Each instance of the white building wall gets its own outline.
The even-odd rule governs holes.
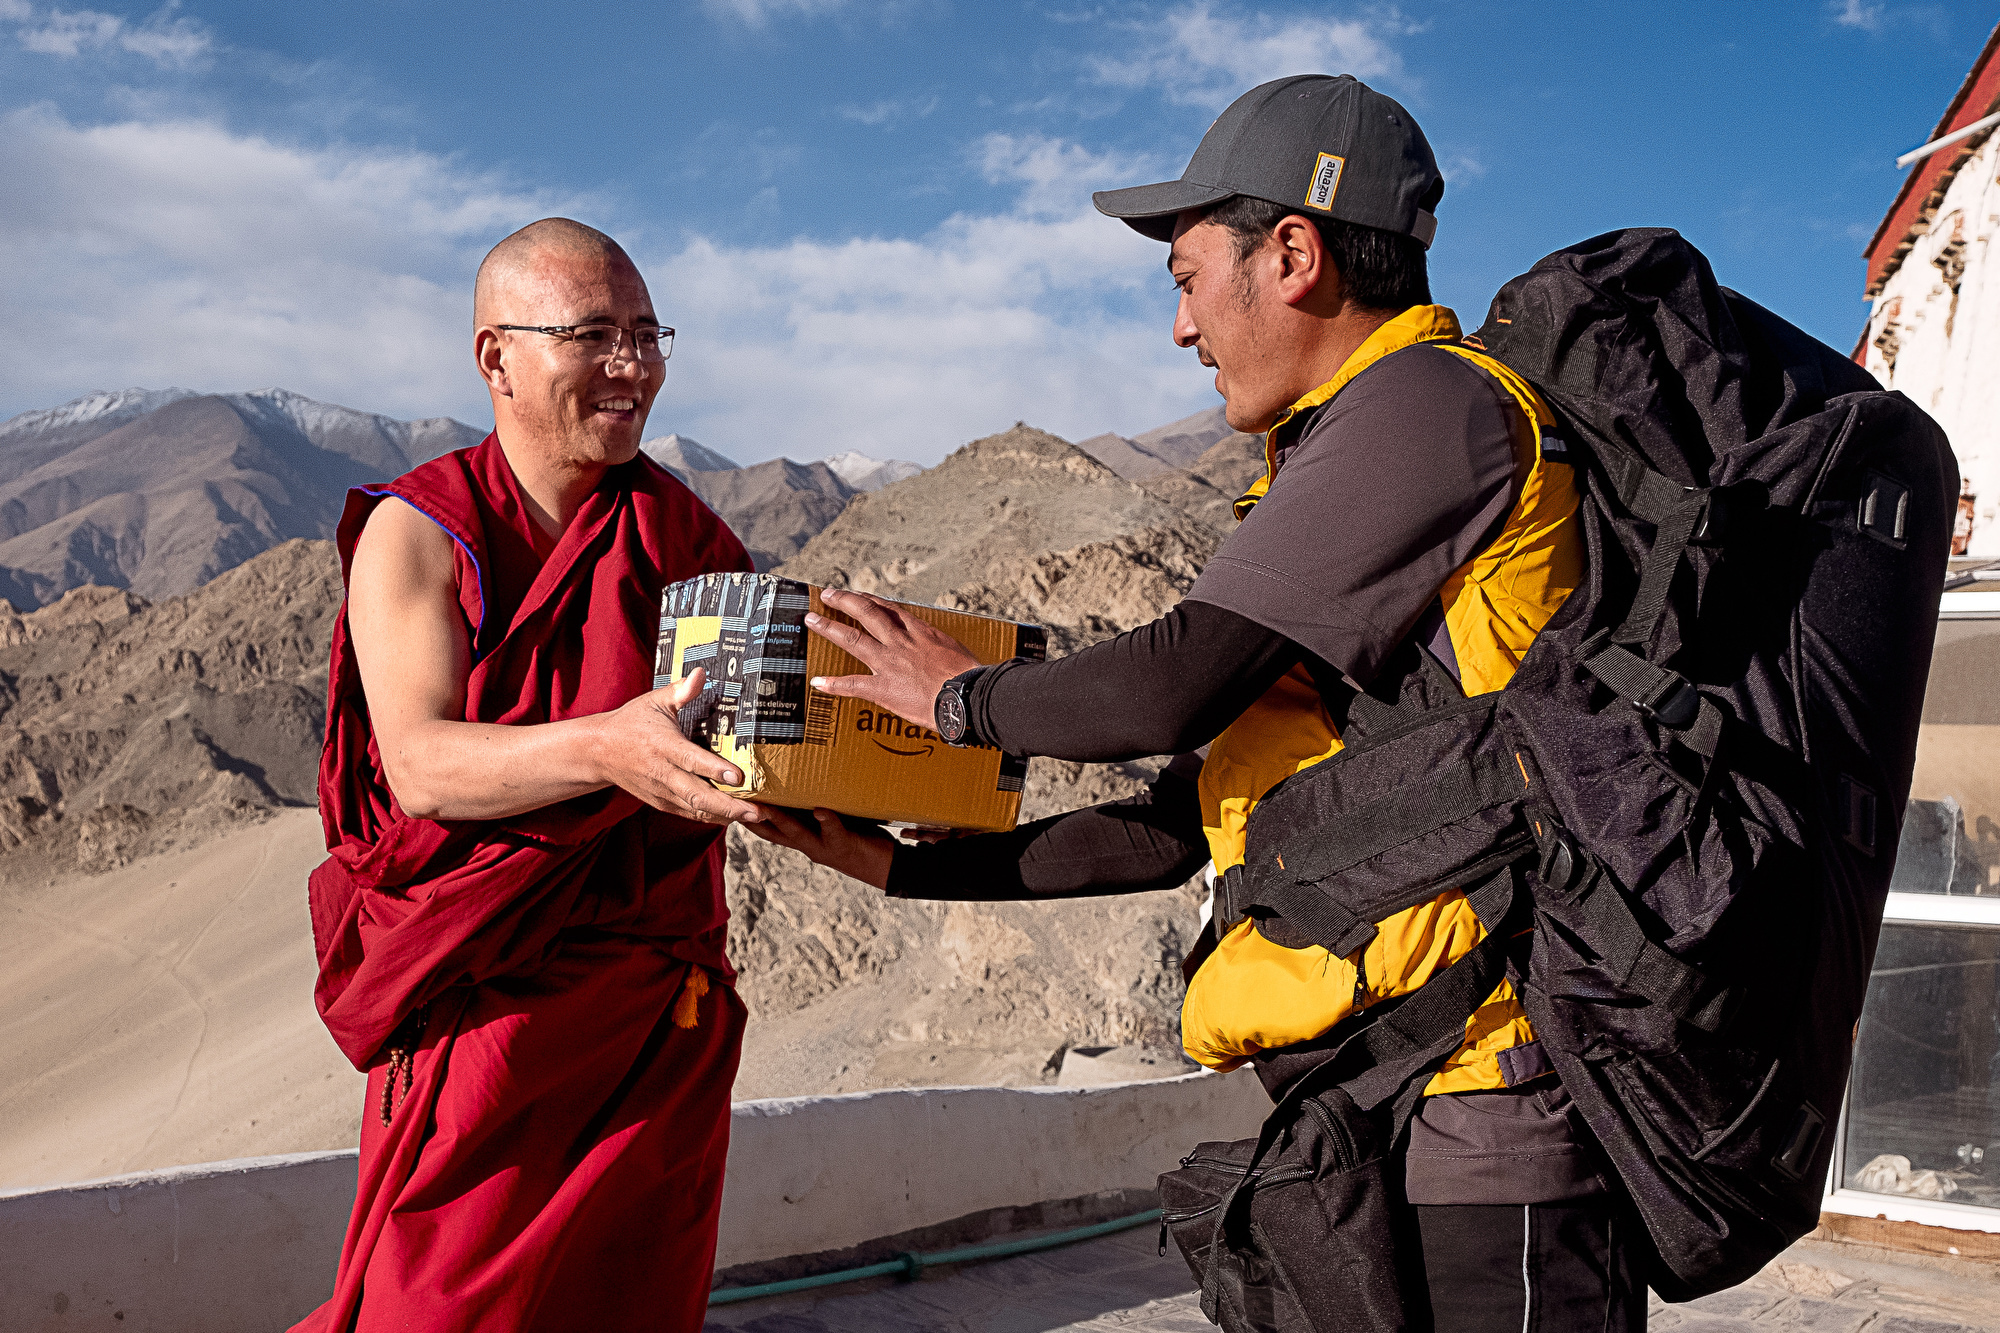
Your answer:
[[[1988,132],[1975,152],[1961,166],[1926,229],[1874,301],[1865,346],[1865,367],[1887,386],[1900,391],[1935,417],[1950,438],[1962,475],[1975,495],[1975,521],[1969,554],[2000,559],[2000,253],[2000,180],[2000,133]]]

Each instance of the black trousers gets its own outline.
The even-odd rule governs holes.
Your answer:
[[[1415,1206],[1433,1333],[1645,1333],[1647,1297],[1624,1234],[1634,1224],[1617,1216],[1601,1201],[1524,1205],[1434,1205]]]

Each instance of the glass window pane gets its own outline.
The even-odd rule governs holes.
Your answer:
[[[1883,928],[1856,1045],[1843,1154],[1845,1188],[1913,1198],[2000,1208],[2000,1033],[2000,928],[1890,923]]]
[[[2000,620],[1941,620],[1924,705],[1915,770],[1892,889],[1899,892],[2000,895]]]

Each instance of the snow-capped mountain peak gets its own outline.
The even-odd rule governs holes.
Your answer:
[[[849,450],[830,456],[824,460],[827,467],[857,491],[873,491],[924,471],[921,465],[902,460],[879,460],[856,451]]]
[[[739,470],[739,464],[716,451],[690,438],[675,433],[643,442],[641,446],[643,452],[668,469],[678,473],[691,472],[713,472]]]
[[[29,438],[68,428],[98,423],[108,426],[135,419],[168,404],[198,395],[195,391],[172,387],[155,391],[137,387],[114,391],[96,391],[55,407],[25,412],[0,424],[0,439]]]

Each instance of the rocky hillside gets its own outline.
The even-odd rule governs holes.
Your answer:
[[[779,571],[811,582],[1035,620],[1050,626],[1055,647],[1065,650],[1155,617],[1184,591],[1217,544],[1212,526],[1151,494],[1057,436],[1020,424],[1008,431],[972,442],[926,472],[857,498]]]
[[[792,557],[842,513],[857,492],[823,462],[802,464],[783,458],[725,471],[689,472],[682,478],[733,529],[749,551],[759,570],[768,570]]]
[[[191,592],[153,602],[128,587],[75,588],[38,611],[0,613],[0,878],[24,893],[115,868],[156,851],[197,847],[219,832],[313,800],[324,707],[325,663],[341,592],[329,542],[292,540],[250,558]],[[1109,900],[1040,904],[950,905],[895,901],[735,830],[729,840],[730,945],[754,1019],[737,1096],[796,1094],[924,1083],[1052,1081],[1069,1046],[1132,1045],[1172,1050],[1181,985],[1177,965],[1195,935],[1195,895],[1188,889]],[[1020,426],[962,448],[938,467],[843,499],[841,512],[782,564],[785,573],[1049,624],[1053,651],[1064,652],[1163,614],[1186,590],[1221,536],[1208,514],[1248,463],[1227,450],[1137,485],[1056,436]],[[1147,779],[1150,764],[1092,767],[1035,761],[1024,809],[1027,817],[1128,795]],[[783,467],[688,469],[723,505],[739,499],[759,521],[784,513],[784,496],[759,498],[759,476],[782,488]],[[217,412],[216,400],[186,399],[150,409],[120,430],[175,410]],[[285,898],[270,910],[298,911],[296,898]]]
[[[1235,438],[1239,449],[1247,445],[1261,452],[1261,438],[1235,432],[1226,422],[1223,408],[1219,406],[1128,438],[1111,432],[1080,441],[1077,446],[1129,479],[1142,481],[1168,471],[1183,469],[1197,470],[1202,457],[1221,443]]]
[[[446,417],[406,423],[319,402],[282,390],[203,396],[172,389],[96,395],[0,423],[0,596],[16,609],[37,607],[83,585],[122,588],[152,600],[183,594],[287,539],[331,537],[350,485],[388,479],[439,453],[475,442],[485,433]]]
[[[1231,432],[1208,449],[1188,467],[1155,473],[1139,483],[1150,493],[1208,524],[1222,538],[1237,525],[1232,503],[1267,470],[1263,438]]]
[[[768,570],[791,557],[841,513],[859,489],[833,466],[835,460],[805,464],[782,458],[743,467],[689,438],[671,435],[645,443],[642,448],[698,494],[732,529],[745,544],[758,570]]]
[[[340,596],[337,564],[330,542],[293,540],[255,557],[191,593],[153,605],[129,591],[85,586],[29,614],[0,613],[0,853],[91,870],[107,869],[154,850],[201,841],[217,830],[279,806],[313,803],[323,725],[327,655]]]

